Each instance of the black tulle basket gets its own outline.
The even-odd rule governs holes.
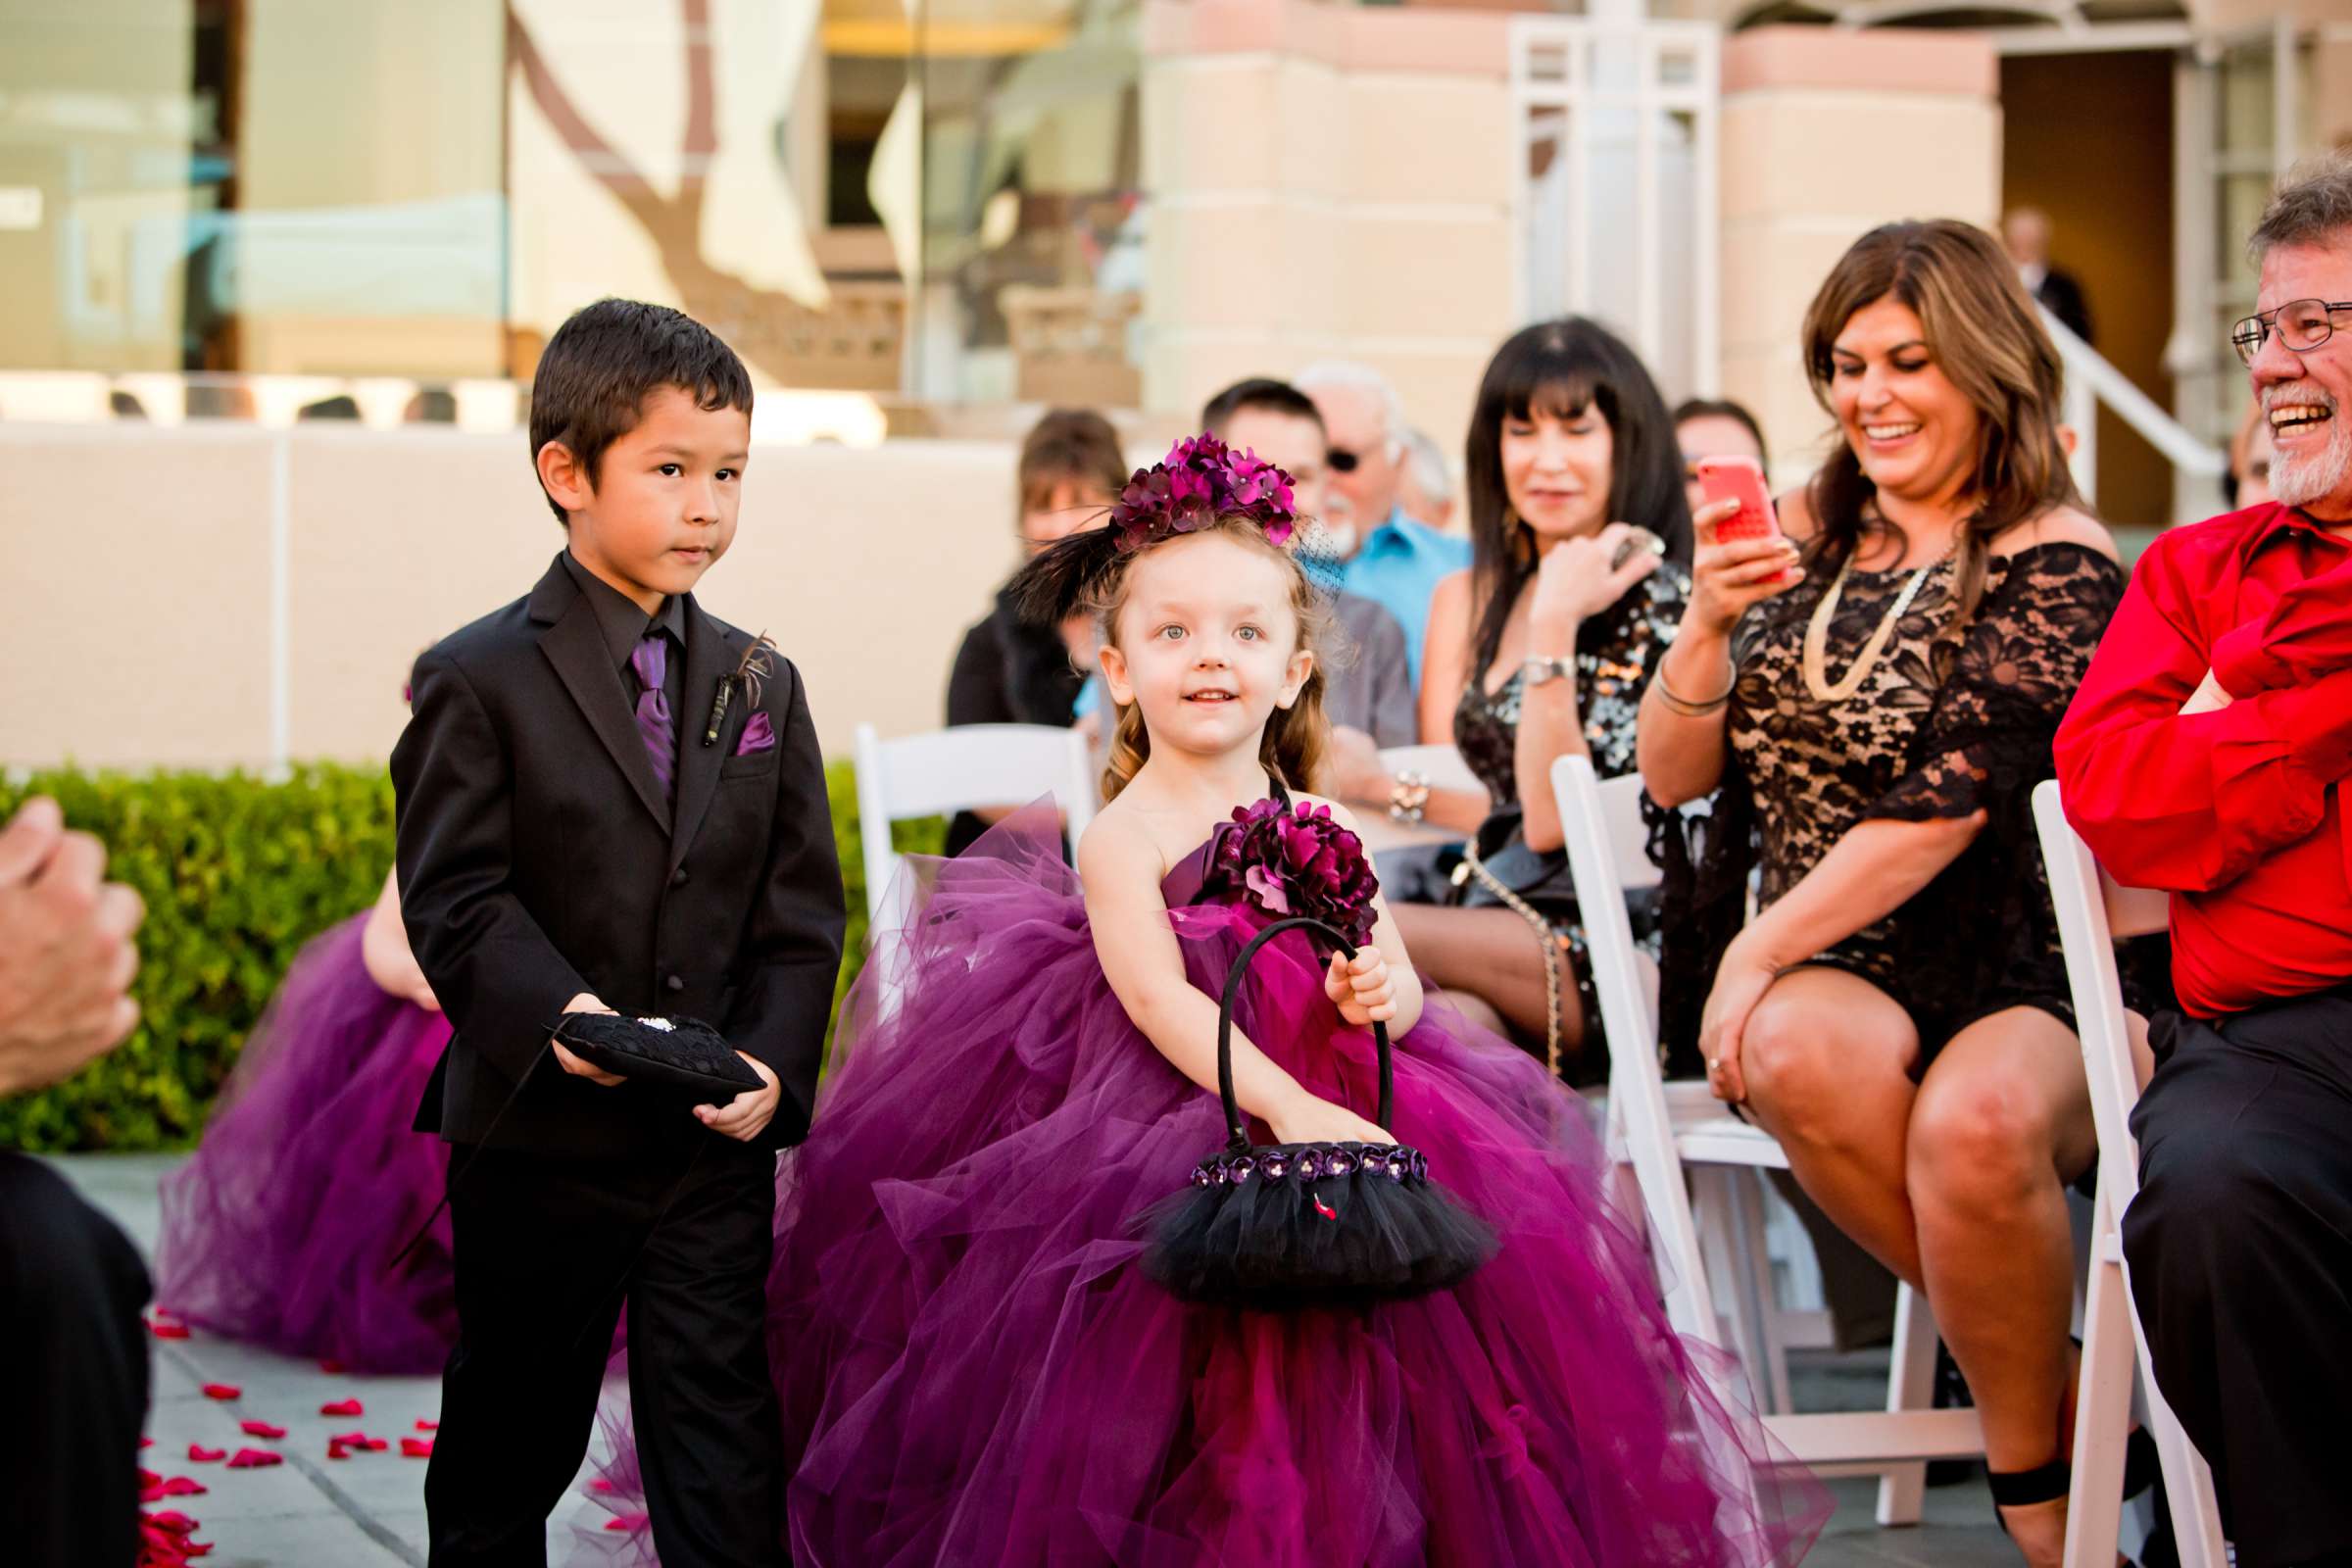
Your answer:
[[[1352,958],[1356,950],[1343,934],[1321,921],[1291,917],[1266,926],[1238,955],[1223,986],[1218,1032],[1219,1087],[1229,1138],[1225,1146],[1196,1166],[1186,1187],[1148,1210],[1147,1273],[1176,1296],[1191,1301],[1272,1310],[1361,1304],[1407,1298],[1451,1287],[1488,1259],[1495,1245],[1494,1233],[1432,1180],[1426,1155],[1412,1148],[1355,1143],[1251,1146],[1235,1095],[1232,1062],[1233,1013],[1250,962],[1266,943],[1293,928],[1314,931]],[[1373,1023],[1379,1057],[1379,1124],[1387,1130],[1394,1116],[1394,1064],[1387,1028]]]

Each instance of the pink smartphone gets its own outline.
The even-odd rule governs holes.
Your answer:
[[[1694,465],[1694,473],[1709,503],[1733,500],[1740,502],[1739,512],[1716,526],[1716,538],[1723,542],[1779,536],[1781,530],[1760,465],[1751,458],[1733,456],[1700,458]]]

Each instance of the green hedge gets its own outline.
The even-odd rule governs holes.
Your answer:
[[[135,987],[143,1022],[131,1038],[62,1086],[0,1102],[0,1147],[39,1151],[174,1149],[192,1144],[247,1035],[299,949],[317,933],[373,903],[392,858],[393,801],[388,777],[381,770],[314,764],[276,785],[244,775],[178,772],[132,775],[63,770],[0,777],[0,821],[32,794],[55,795],[73,826],[95,833],[109,845],[111,875],[138,889],[149,908],[139,939],[143,962]],[[853,980],[864,948],[864,892],[852,765],[845,760],[827,768],[828,797],[851,908],[850,938],[836,996]],[[945,823],[933,819],[898,824],[893,836],[902,850],[938,853]]]

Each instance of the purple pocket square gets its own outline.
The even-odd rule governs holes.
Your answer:
[[[776,741],[768,715],[763,711],[755,711],[740,737],[733,755],[740,757],[774,749]]]

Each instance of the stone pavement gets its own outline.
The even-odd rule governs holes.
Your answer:
[[[185,1341],[151,1341],[156,1354],[148,1469],[197,1478],[209,1493],[169,1502],[202,1521],[199,1538],[216,1544],[208,1568],[419,1568],[425,1563],[424,1461],[400,1457],[397,1439],[437,1416],[439,1388],[436,1378],[377,1378],[324,1373],[318,1367],[198,1333]],[[2014,1568],[2020,1561],[1992,1524],[1992,1511],[1982,1482],[1929,1491],[1926,1523],[1917,1529],[1881,1531],[1871,1521],[1874,1482],[1858,1477],[1831,1483],[1839,1506],[1829,1532],[1807,1561],[1811,1568]],[[159,1215],[157,1182],[178,1156],[81,1155],[57,1159],[58,1167],[152,1254]],[[1885,1354],[1807,1357],[1798,1377],[1798,1400],[1804,1407],[1865,1407],[1884,1395]],[[606,1514],[575,1494],[549,1530],[551,1562],[593,1550]],[[185,1460],[190,1443],[230,1450],[248,1445],[284,1454],[281,1466],[240,1471]],[[329,1460],[327,1437],[356,1429],[391,1440],[390,1449]],[[259,1418],[287,1429],[283,1441],[266,1443],[241,1434],[239,1421]],[[319,1406],[355,1396],[366,1406],[362,1417],[321,1417]],[[237,1385],[243,1393],[235,1401],[215,1401],[201,1393],[208,1383]]]

